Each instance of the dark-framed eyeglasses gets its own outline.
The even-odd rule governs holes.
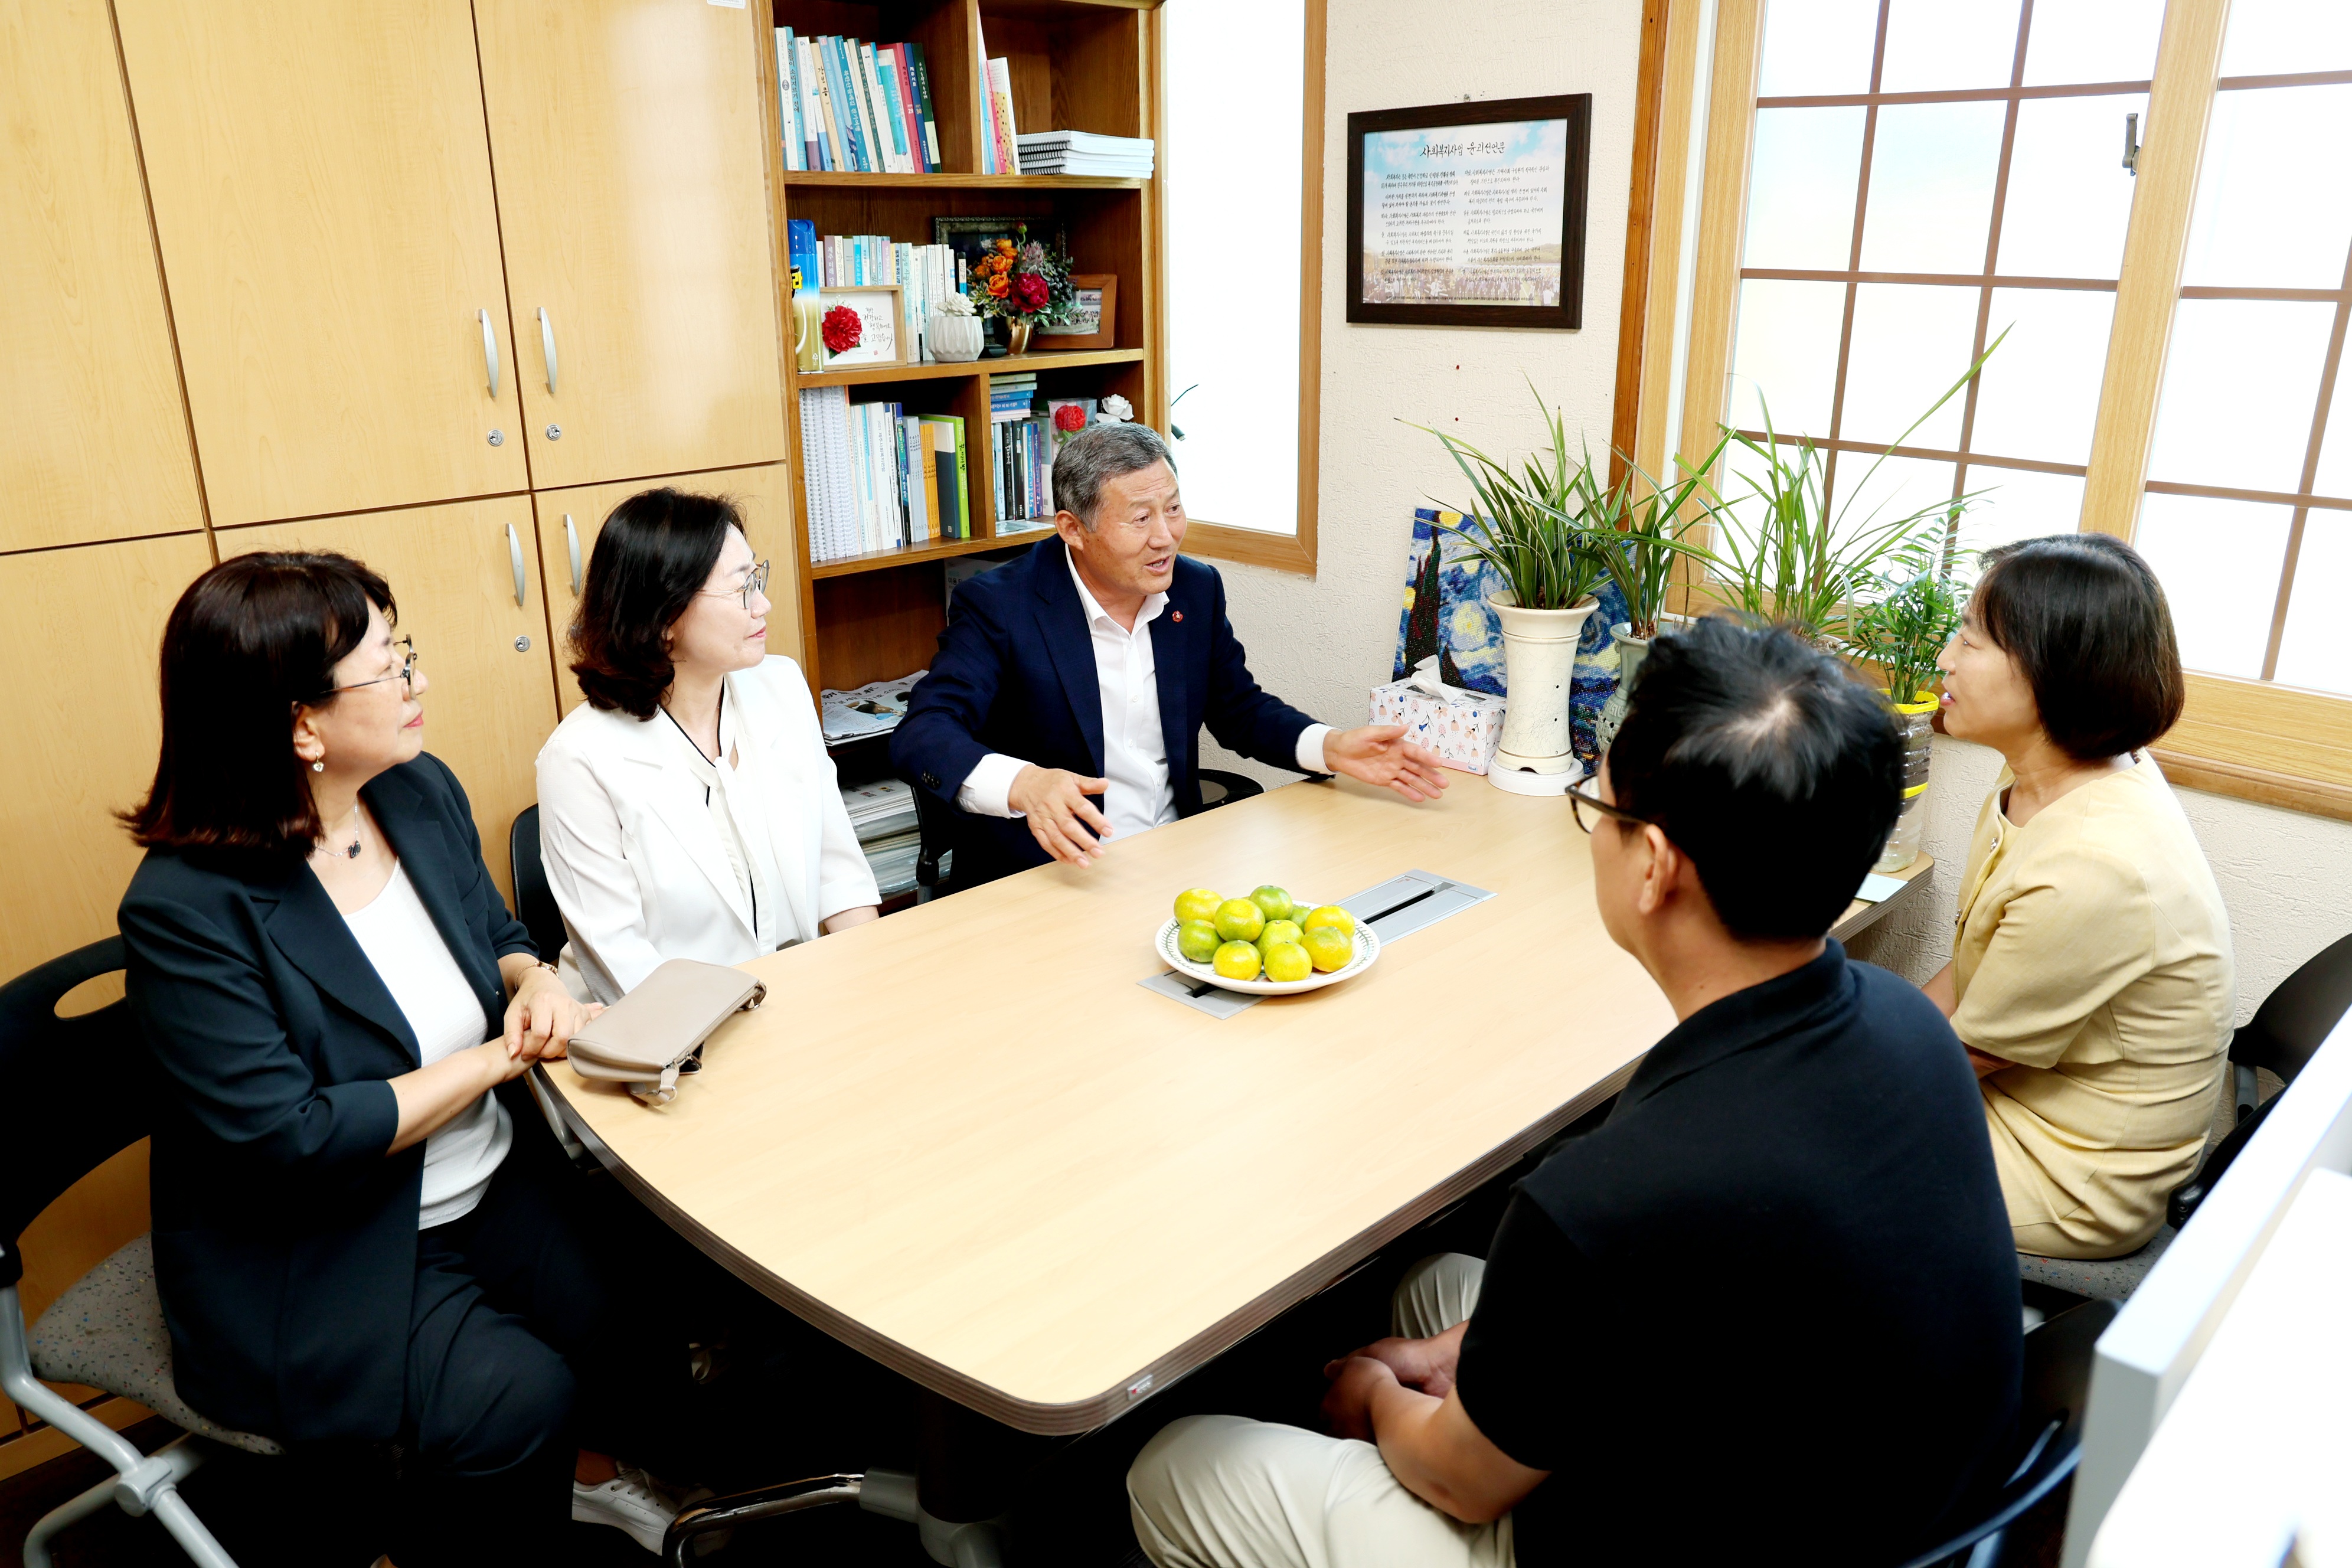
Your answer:
[[[771,561],[761,560],[748,572],[739,589],[720,590],[698,590],[698,593],[717,596],[739,599],[746,612],[750,612],[752,597],[763,594],[770,574]]]
[[[1586,819],[1585,811],[1590,808],[1597,818],[1607,817],[1628,823],[1647,825],[1651,819],[1601,800],[1586,787],[1592,782],[1589,779],[1580,785],[1571,786],[1564,792],[1579,827],[1589,836],[1594,831],[1594,821]]]
[[[393,648],[401,655],[400,668],[386,675],[371,680],[330,688],[317,695],[320,700],[344,691],[354,690],[396,679],[402,681],[405,687],[413,689],[415,671],[418,657],[412,637],[404,637],[394,642]]]

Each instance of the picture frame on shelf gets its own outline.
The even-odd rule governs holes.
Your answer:
[[[1452,103],[1349,114],[1346,320],[1351,323],[1580,329],[1592,96],[1587,93]]]
[[[932,219],[932,244],[950,246],[967,271],[982,252],[1000,239],[1015,239],[1022,226],[1034,221],[1024,216],[935,216]]]
[[[910,363],[905,356],[907,339],[902,287],[898,285],[834,286],[823,290],[823,316],[829,316],[836,307],[845,307],[856,312],[862,329],[856,345],[837,353],[825,347],[823,369],[831,370],[894,365]]]
[[[1072,273],[1069,279],[1076,296],[1078,314],[1076,321],[1060,325],[1042,325],[1035,330],[1037,337],[1050,341],[1041,346],[1059,352],[1116,348],[1116,308],[1118,279],[1117,275]]]

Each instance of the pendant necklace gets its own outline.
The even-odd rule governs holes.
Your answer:
[[[341,849],[346,858],[356,859],[362,852],[361,821],[358,803],[355,802],[352,814],[352,837],[348,845]]]

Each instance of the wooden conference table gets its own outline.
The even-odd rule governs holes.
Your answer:
[[[753,962],[766,1004],[723,1025],[671,1104],[653,1110],[558,1067],[545,1074],[585,1142],[643,1202],[746,1282],[861,1352],[965,1407],[1030,1434],[1071,1434],[1100,1426],[1346,1274],[1391,1239],[1461,1198],[1618,1089],[1675,1019],[1658,987],[1603,931],[1592,899],[1589,842],[1562,800],[1517,797],[1460,774],[1439,803],[1417,806],[1349,781],[1297,784],[1110,846],[1091,869],[1045,867]],[[1331,902],[1417,868],[1497,896],[1384,946],[1379,963],[1357,979],[1217,1018],[1140,985],[1164,970],[1151,942],[1179,890],[1202,885],[1237,895],[1265,882]],[[1855,905],[1838,929],[1854,929],[1889,907]]]

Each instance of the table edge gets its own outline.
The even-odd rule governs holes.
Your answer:
[[[1089,1398],[1057,1404],[1023,1400],[889,1339],[767,1271],[674,1205],[590,1128],[543,1062],[530,1069],[567,1127],[610,1173],[676,1232],[751,1289],[869,1359],[1000,1424],[1037,1436],[1071,1436],[1101,1428],[1162,1393],[1289,1310],[1345,1279],[1388,1244],[1462,1201],[1544,1142],[1621,1091],[1646,1056],[1646,1048],[1511,1138],[1179,1345]]]

